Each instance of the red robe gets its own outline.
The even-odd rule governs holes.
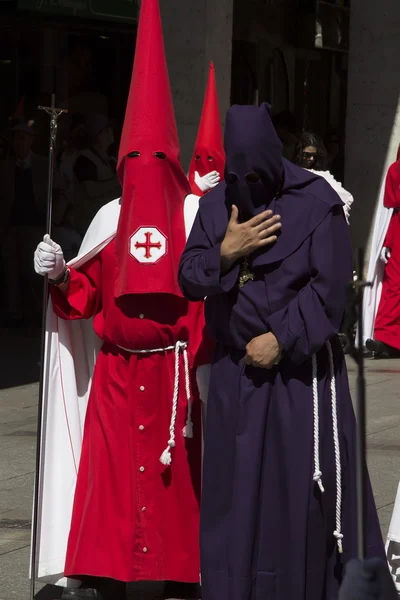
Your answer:
[[[386,181],[384,204],[385,207],[394,209],[384,244],[384,246],[390,249],[391,254],[385,269],[383,282],[381,299],[376,317],[374,335],[376,340],[379,340],[392,347],[400,350],[400,210],[400,161],[396,161],[389,169]]]
[[[104,343],[97,360],[87,412],[64,575],[71,577],[85,575],[113,578],[122,581],[163,580],[198,582],[200,569],[198,541],[201,462],[201,411],[194,370],[206,361],[203,341],[204,323],[202,303],[191,303],[177,297],[156,295],[134,295],[116,302],[113,295],[116,269],[115,244],[114,240],[78,271],[71,269],[70,286],[66,297],[57,289],[52,290],[53,310],[63,319],[86,319],[94,316],[94,329]],[[194,438],[189,440],[182,435],[187,416],[187,400],[182,356],[180,360],[180,381],[178,411],[171,467],[166,467],[158,460],[168,443],[175,370],[175,353],[171,351],[141,355],[133,354],[118,348],[141,349],[162,348],[173,345],[178,341],[189,341],[188,347],[193,405]]]

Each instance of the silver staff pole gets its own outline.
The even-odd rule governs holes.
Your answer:
[[[48,277],[44,276],[44,281],[42,315],[41,346],[40,381],[37,420],[37,435],[36,460],[34,490],[34,497],[32,521],[32,541],[30,567],[31,582],[30,589],[30,600],[34,600],[35,592],[35,584],[37,560],[37,545],[38,523],[40,478],[41,456],[41,448],[43,405],[45,358],[46,328],[46,321],[48,298]],[[55,162],[55,151],[58,121],[61,114],[68,112],[66,109],[60,109],[55,107],[55,95],[51,94],[51,107],[39,106],[38,109],[46,112],[50,117],[49,163],[47,201],[46,234],[51,235],[53,197],[54,166]]]
[[[372,285],[363,279],[364,256],[364,251],[360,248],[357,253],[356,278],[352,285],[353,293],[354,291],[353,303],[357,313],[358,325],[358,334],[357,347],[353,341],[352,332],[347,332],[350,345],[350,353],[357,365],[357,387],[356,406],[357,428],[356,436],[357,464],[357,514],[358,536],[358,555],[359,559],[364,560],[366,553],[366,531],[367,509],[366,503],[367,493],[366,450],[366,388],[364,358],[363,347],[364,343],[363,322],[363,297],[365,288]]]

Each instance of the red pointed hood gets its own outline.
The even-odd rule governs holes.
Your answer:
[[[193,193],[202,197],[203,193],[194,182],[195,171],[199,172],[199,176],[203,176],[211,171],[217,170],[223,179],[225,160],[225,155],[223,143],[223,138],[218,101],[214,64],[211,62],[209,71],[209,75],[205,98],[193,157],[190,165],[189,174],[189,180],[191,187]]]
[[[161,19],[158,0],[142,0],[140,13],[133,71],[118,159],[118,173],[123,189],[121,210],[116,239],[116,248],[118,267],[115,296],[139,293],[166,293],[182,296],[178,284],[177,273],[180,257],[186,241],[183,212],[184,200],[190,189],[179,159],[180,151],[164,48]]]

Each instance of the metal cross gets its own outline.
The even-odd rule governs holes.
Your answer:
[[[55,94],[51,94],[51,107],[42,106],[38,106],[38,109],[44,111],[51,116],[50,127],[50,135],[52,144],[55,145],[57,132],[57,128],[58,124],[57,122],[60,115],[64,113],[68,113],[68,109],[55,108]]]

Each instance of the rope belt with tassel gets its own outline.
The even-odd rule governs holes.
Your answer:
[[[164,348],[133,350],[118,346],[121,349],[132,354],[139,354],[141,355],[172,351],[175,351],[175,367],[174,386],[172,402],[172,411],[169,429],[169,439],[166,448],[160,457],[160,462],[166,466],[170,465],[172,461],[171,450],[175,445],[175,430],[178,408],[180,377],[180,356],[182,353],[185,373],[185,384],[188,407],[186,424],[182,431],[185,438],[193,438],[192,407],[192,401],[190,387],[189,363],[187,350],[188,342],[179,341],[175,344]]]
[[[337,409],[337,399],[333,352],[329,340],[326,344],[329,358],[330,382],[331,401],[333,432],[333,441],[335,457],[336,479],[336,527],[332,535],[336,538],[339,553],[343,553],[343,535],[341,531],[342,488],[341,456],[340,451]],[[319,408],[318,385],[317,358],[315,354],[312,357],[312,379],[313,401],[314,431],[314,473],[313,478],[320,488],[321,493],[325,492],[322,481],[322,474],[320,464],[320,448],[319,425]]]

